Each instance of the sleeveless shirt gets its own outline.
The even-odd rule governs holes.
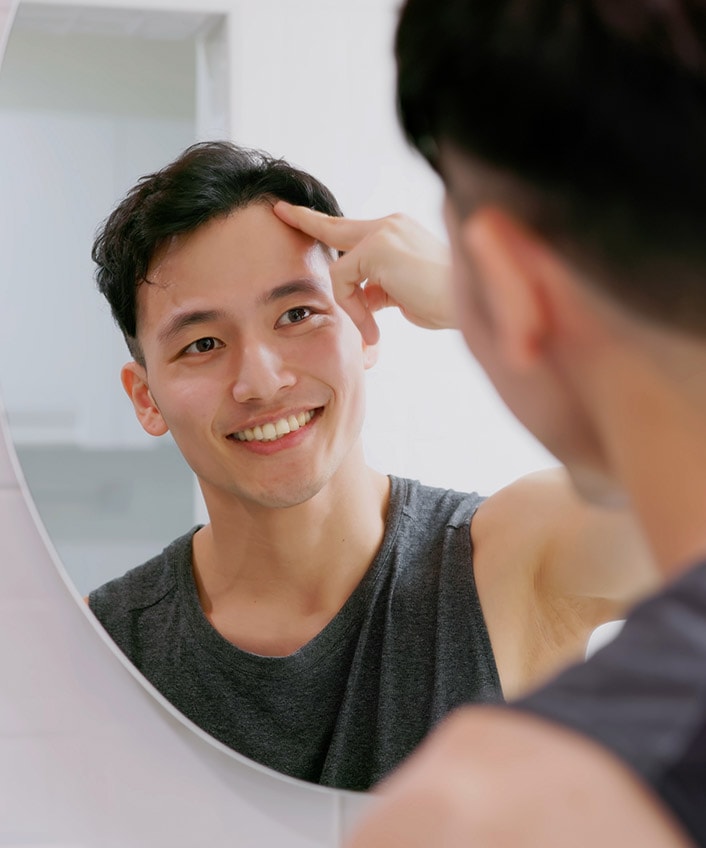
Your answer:
[[[309,642],[289,656],[261,656],[241,650],[221,636],[207,620],[200,605],[192,569],[192,538],[198,527],[171,543],[161,554],[89,594],[89,606],[115,642],[142,673],[180,712],[221,742],[249,758],[293,777],[339,788],[364,791],[399,764],[447,712],[464,703],[502,701],[500,682],[473,577],[470,521],[482,499],[477,495],[427,487],[415,481],[391,477],[390,501],[382,545],[366,573],[336,616]]]

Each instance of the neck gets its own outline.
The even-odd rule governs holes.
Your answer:
[[[665,579],[674,578],[706,556],[706,349],[698,340],[676,339],[665,334],[658,334],[638,350],[629,344],[611,346],[598,367],[595,359],[585,375],[592,388],[591,405],[605,451],[607,466],[626,491]]]
[[[308,619],[315,631],[333,617],[357,585],[372,561],[382,541],[389,491],[389,479],[364,465],[362,455],[351,456],[317,494],[303,503],[285,508],[266,508],[232,498],[226,503],[207,498],[211,522],[194,536],[194,571],[201,601],[206,613],[222,632],[228,627],[219,611],[228,611],[226,618],[232,621],[237,609],[242,621],[248,621],[248,612],[257,607],[258,614],[287,620],[290,634],[297,630],[290,624],[300,618]],[[231,640],[247,648],[248,635],[231,633]],[[302,641],[302,635],[292,635],[290,641]],[[263,653],[274,651],[257,645]]]

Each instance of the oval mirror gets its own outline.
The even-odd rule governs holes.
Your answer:
[[[91,243],[97,226],[136,179],[161,167],[197,139],[231,136],[246,145],[263,148],[309,170],[333,188],[347,214],[372,218],[402,208],[441,234],[440,189],[434,177],[406,149],[394,121],[390,46],[397,3],[280,2],[203,4],[150,3],[150,8],[95,2],[79,6],[24,0],[19,8],[0,77],[0,228],[4,266],[0,320],[0,384],[18,457],[41,519],[81,595],[149,558],[206,516],[191,472],[169,436],[156,440],[144,434],[119,383],[120,366],[130,357],[92,281]],[[364,433],[369,462],[380,470],[446,487],[490,493],[521,474],[551,462],[547,454],[512,421],[454,333],[423,334],[394,315],[384,315],[381,361],[368,377],[368,414]],[[318,41],[317,52],[299,49],[311,37]],[[347,33],[344,43],[326,37],[332,32]],[[462,456],[457,448],[457,433],[464,433]],[[356,45],[367,43],[363,62]]]

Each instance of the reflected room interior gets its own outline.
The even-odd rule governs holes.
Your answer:
[[[193,475],[169,436],[153,440],[138,424],[117,376],[129,355],[104,302],[95,290],[90,253],[96,227],[138,178],[161,167],[196,140],[229,135],[221,16],[208,14],[81,7],[25,2],[20,5],[0,75],[0,234],[5,265],[1,284],[0,362],[16,364],[0,372],[0,388],[24,478],[53,544],[80,596],[147,559],[206,516]],[[524,472],[555,463],[547,453],[518,428],[491,393],[457,337],[441,333],[419,346],[417,331],[386,315],[381,323],[402,342],[383,351],[383,363],[370,377],[368,436],[372,463],[381,469],[436,485],[477,489],[487,495]],[[427,400],[410,389],[424,372],[440,397],[446,398],[444,422],[428,415]],[[486,467],[439,448],[453,441],[454,427],[468,433]],[[396,200],[385,197],[381,208],[352,205],[359,217],[394,211]],[[484,448],[503,442],[503,454]],[[419,204],[433,206],[422,191]]]
[[[197,139],[196,70],[197,39],[219,24],[211,15],[67,8],[23,3],[19,7],[0,76],[0,182],[3,186],[0,227],[8,242],[2,245],[5,265],[0,353],[3,363],[20,362],[22,367],[3,370],[0,384],[15,445],[29,489],[55,547],[81,594],[125,571],[127,563],[141,563],[195,522],[198,501],[192,475],[170,438],[151,439],[139,428],[118,380],[120,366],[130,358],[104,304],[93,286],[90,253],[95,228],[126,190],[142,175],[160,167]]]

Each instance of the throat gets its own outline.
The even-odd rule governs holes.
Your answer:
[[[222,637],[241,650],[262,656],[274,657],[289,656],[310,642],[333,620],[340,610],[320,610],[306,614],[301,611],[294,611],[289,607],[272,604],[243,603],[223,606],[205,613],[210,623]]]
[[[291,556],[274,559],[270,557],[247,558],[247,565],[231,561],[232,569],[210,574],[210,579],[203,579],[198,568],[194,568],[199,601],[207,619],[222,637],[242,650],[264,656],[288,656],[309,642],[334,619],[357,586],[369,565],[369,561],[350,562],[346,555],[344,540],[341,545],[328,547],[325,559],[318,557],[300,561]]]
[[[267,521],[248,521],[248,516],[208,525],[197,532],[193,540],[193,571],[200,604],[208,621],[226,639],[243,650],[267,656],[289,655],[310,641],[337,615],[370,567],[383,541],[389,494],[389,480],[375,472],[373,491],[357,502],[343,492],[339,500],[330,491],[320,504],[307,503],[290,509],[272,511]]]

